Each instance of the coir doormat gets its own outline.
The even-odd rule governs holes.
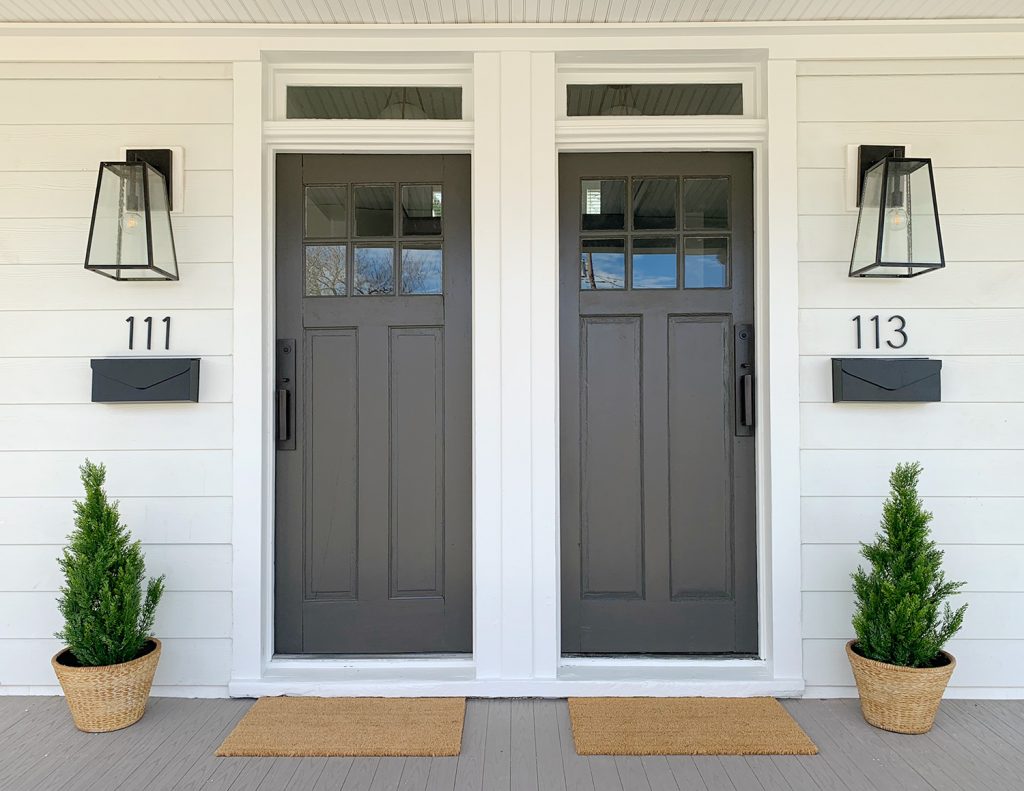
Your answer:
[[[568,704],[576,750],[581,755],[817,755],[817,747],[778,701],[772,698],[689,698],[570,698]]]
[[[254,704],[217,750],[217,756],[303,757],[362,756],[455,756],[460,753],[465,710],[465,698],[332,698],[310,697],[263,697]]]

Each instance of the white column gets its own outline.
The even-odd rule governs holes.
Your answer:
[[[769,534],[766,563],[770,583],[769,646],[774,678],[802,682],[801,597],[800,462],[798,294],[797,111],[796,63],[792,60],[773,60],[768,63],[767,81],[768,155],[768,282],[768,377],[770,418],[767,424],[770,428],[768,459],[758,459],[769,470]]]
[[[557,240],[555,208],[557,177],[554,143],[554,59],[551,53],[504,52],[476,54],[474,76],[475,137],[473,174],[474,228],[474,553],[475,659],[479,678],[553,677],[557,664],[558,502],[557,379]]]

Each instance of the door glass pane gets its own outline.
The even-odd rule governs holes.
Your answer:
[[[442,294],[442,250],[440,244],[436,245],[403,245],[401,260],[401,291],[405,294]]]
[[[305,234],[307,238],[347,237],[347,185],[330,185],[305,187]]]
[[[623,289],[625,285],[625,239],[586,239],[581,241],[581,281],[580,286],[582,290],[601,289]]]
[[[358,295],[386,295],[394,293],[394,248],[390,246],[359,245],[355,247],[353,294]]]
[[[637,289],[657,289],[676,288],[678,283],[677,266],[677,246],[675,237],[665,238],[634,238],[632,260],[632,288]]]
[[[353,185],[353,198],[355,221],[355,236],[360,237],[394,236],[394,206],[395,190],[394,185]]]
[[[728,288],[729,239],[724,237],[692,237],[684,239],[684,287],[693,289],[710,288]]]
[[[401,234],[406,236],[425,235],[440,235],[442,231],[442,185],[406,185],[401,188],[402,227]]]
[[[625,179],[595,179],[581,181],[581,227],[583,231],[625,230]]]
[[[633,230],[671,230],[676,228],[677,178],[646,178],[633,180]]]
[[[346,245],[306,245],[305,250],[305,285],[304,292],[306,296],[346,296],[347,288]]]
[[[689,229],[729,229],[729,178],[695,178],[693,179],[684,179],[683,194],[684,228]]]

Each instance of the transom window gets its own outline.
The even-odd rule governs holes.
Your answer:
[[[315,297],[373,296],[439,294],[443,293],[443,191],[440,184],[338,184],[306,187],[304,218],[304,294]]]
[[[580,289],[585,290],[622,290],[677,289],[729,289],[731,220],[730,213],[730,180],[726,177],[684,177],[644,176],[582,179],[580,189]]]
[[[288,85],[286,91],[286,119],[382,120],[389,119],[416,119],[457,120],[463,118],[462,87],[402,86],[344,86]]]
[[[681,83],[675,84],[636,83],[632,84],[567,84],[567,116],[738,116],[743,115],[743,83]]]

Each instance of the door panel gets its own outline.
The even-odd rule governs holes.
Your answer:
[[[753,308],[753,245],[752,160],[750,154],[690,153],[684,154],[577,154],[560,156],[562,539],[562,644],[564,653],[700,653],[749,654],[757,651],[754,498],[754,438],[737,401],[737,386],[749,373]],[[737,332],[745,328],[741,347]]]
[[[277,302],[279,407],[276,493],[275,650],[279,653],[379,654],[471,651],[470,262],[469,157],[461,156],[278,155],[277,162]]]

